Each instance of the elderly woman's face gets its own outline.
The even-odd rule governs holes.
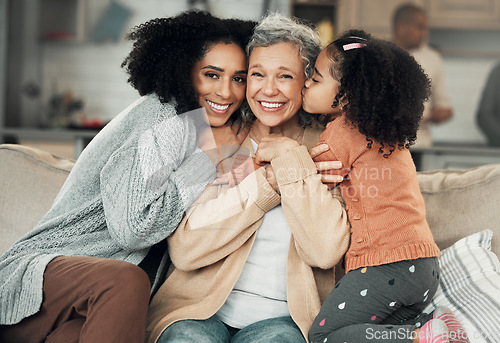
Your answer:
[[[200,106],[205,108],[211,126],[221,126],[225,124],[230,117],[240,106],[244,100],[245,94],[247,72],[246,67],[246,56],[240,47],[235,44],[218,43],[209,49],[205,56],[193,66],[191,75],[195,91],[197,95]]]
[[[304,86],[305,80],[303,63],[297,48],[293,45],[289,43],[281,43],[265,47],[257,47],[250,53],[246,96],[253,113],[263,124],[269,127],[275,127],[283,124],[295,116],[301,107],[302,101],[302,97],[301,92]]]

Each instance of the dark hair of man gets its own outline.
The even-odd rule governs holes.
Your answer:
[[[413,4],[404,4],[397,8],[394,13],[393,18],[392,25],[393,23],[393,30],[395,30],[398,24],[401,23],[406,23],[404,24],[410,23],[417,14],[425,14],[425,12],[422,8],[417,6]]]

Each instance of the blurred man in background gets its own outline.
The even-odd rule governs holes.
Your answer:
[[[425,107],[415,146],[424,147],[432,145],[432,138],[430,130],[430,125],[446,122],[453,116],[453,110],[450,104],[448,96],[445,89],[442,58],[438,52],[428,46],[426,42],[428,35],[427,15],[423,9],[413,4],[404,4],[396,9],[393,16],[393,26],[394,42],[411,54],[422,67],[431,80],[431,96]]]
[[[476,118],[479,126],[487,138],[489,146],[500,146],[500,63],[498,63],[492,70],[489,75],[481,96]]]

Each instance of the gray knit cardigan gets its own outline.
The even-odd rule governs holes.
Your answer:
[[[81,154],[51,208],[34,229],[19,240],[0,259],[0,325],[14,324],[39,311],[42,301],[43,274],[48,263],[57,256],[92,256],[126,261],[137,265],[143,260],[151,247],[166,238],[175,230],[188,206],[199,196],[207,184],[215,179],[215,167],[208,157],[197,146],[195,127],[191,118],[177,116],[172,104],[162,104],[154,94],[142,97],[131,105],[110,122],[91,142]]]

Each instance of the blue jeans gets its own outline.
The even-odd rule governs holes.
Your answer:
[[[174,323],[165,330],[159,338],[158,343],[190,343],[194,342],[201,343],[266,343],[270,342],[277,343],[305,343],[305,340],[299,328],[293,321],[291,317],[282,317],[263,320],[250,325],[240,330],[226,326],[226,325],[214,316],[205,320],[185,320]]]

